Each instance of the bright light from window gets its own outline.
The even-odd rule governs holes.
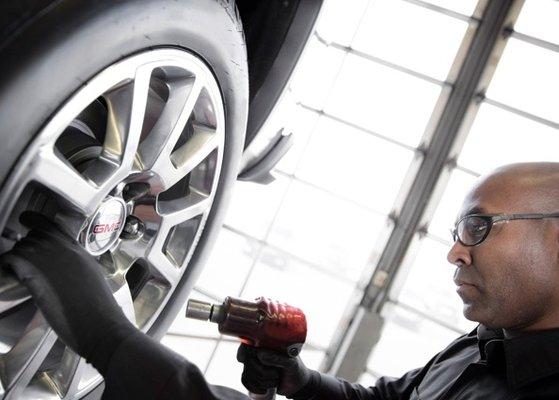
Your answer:
[[[305,57],[297,67],[297,71],[291,84],[294,94],[298,101],[310,107],[321,110],[329,94],[334,81],[345,57],[345,53],[332,47],[327,46],[315,38],[310,41],[309,47],[305,51]]]
[[[464,199],[466,195],[471,189],[477,178],[472,175],[455,168],[452,173],[449,181],[442,197],[438,205],[433,218],[429,226],[429,232],[444,240],[451,241],[450,229],[454,224],[457,218]]]
[[[324,39],[328,41],[337,43],[345,46],[349,46],[355,34],[355,30],[359,26],[359,22],[362,18],[365,10],[370,2],[370,0],[352,0],[351,5],[346,2],[337,0],[325,0],[321,13],[320,20],[316,29],[319,35]]]
[[[412,146],[417,146],[423,134],[441,90],[440,86],[350,54],[346,59],[334,88],[325,107],[326,112],[393,139]]]
[[[414,313],[409,312],[402,308],[389,303],[384,308],[382,313],[386,318],[380,341],[377,344],[368,362],[368,368],[382,375],[398,377],[408,371],[422,366],[431,358],[445,347],[459,335]]]
[[[559,79],[557,79],[557,71],[559,71],[559,53],[539,47],[511,38],[508,43],[502,56],[487,94],[488,97],[509,105],[555,122],[559,121],[558,109],[559,99]]]
[[[456,267],[447,261],[447,254],[451,246],[425,237],[419,244],[419,250],[409,270],[409,274],[405,274],[404,283],[399,292],[393,294],[392,298],[426,314],[437,320],[445,323],[449,326],[466,331],[474,329],[477,324],[465,319],[462,312],[463,306],[462,302],[455,291],[455,286],[453,282],[453,275]],[[402,273],[408,269],[405,264],[402,268]]]
[[[559,157],[557,151],[559,147],[559,130],[487,104],[483,104],[480,109],[468,136],[462,152],[458,160],[459,165],[482,174],[486,173],[501,165],[518,162],[547,161],[557,161]]]
[[[344,197],[349,198],[364,205],[387,215],[391,210],[400,187],[397,182],[402,182],[414,155],[413,151],[378,138],[368,133],[335,121],[329,118],[323,117],[319,122],[303,156],[299,167],[296,176],[304,180],[328,189]]]
[[[356,49],[436,78],[440,80],[445,80],[463,37],[468,23],[405,1],[381,0],[372,2],[365,15],[352,45]]]
[[[364,268],[368,259],[381,232],[388,228],[385,216],[369,211],[351,202],[339,198],[305,184],[295,181],[291,185],[269,236],[269,241],[273,244],[311,262],[322,266],[327,269],[352,281],[356,281]]]
[[[559,44],[559,30],[557,26],[559,19],[559,1],[555,0],[527,0],[524,4],[520,15],[515,25],[514,29],[519,32],[557,44]]]

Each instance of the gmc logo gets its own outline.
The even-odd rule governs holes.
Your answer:
[[[117,222],[109,224],[98,224],[93,227],[93,232],[94,234],[103,233],[107,233],[115,231],[119,229],[121,224],[121,220]]]

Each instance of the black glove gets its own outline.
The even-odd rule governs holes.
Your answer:
[[[268,388],[277,387],[277,393],[286,396],[291,396],[303,389],[309,382],[311,378],[312,371],[305,366],[300,357],[290,357],[275,351],[249,346],[241,343],[237,353],[237,360],[244,364],[241,380],[244,386],[252,393],[265,393]]]
[[[66,235],[52,222],[42,215],[34,212],[24,212],[20,217],[20,222],[30,229],[29,233],[8,252],[0,256],[0,266],[8,266],[29,290],[42,313],[63,342],[87,360],[103,374],[107,371],[110,358],[122,341],[137,330],[128,320],[115,300],[103,275],[101,265],[75,241]]]

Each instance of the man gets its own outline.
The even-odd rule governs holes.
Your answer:
[[[237,359],[244,363],[243,382],[252,392],[262,392],[269,387],[278,387],[278,392],[296,400],[399,399],[558,399],[559,393],[559,163],[528,163],[506,166],[481,179],[466,197],[453,234],[455,242],[448,255],[448,260],[457,267],[455,277],[458,292],[464,303],[464,313],[467,318],[480,323],[476,330],[457,339],[422,367],[407,373],[399,379],[381,377],[374,387],[365,388],[306,368],[299,358],[292,359],[277,353],[240,346]],[[94,260],[84,254],[77,244],[70,243],[47,222],[26,216],[23,221],[33,228],[28,236],[2,258],[30,289],[37,303],[62,340],[91,362],[105,377],[107,386],[105,398],[144,398],[235,399],[244,397],[234,390],[208,385],[193,365],[144,336],[128,323],[107,289]],[[67,277],[70,267],[81,273],[81,279]],[[84,274],[89,279],[88,288],[81,287]]]
[[[284,393],[296,393],[291,397],[297,400],[320,399],[423,399],[559,399],[559,163],[527,163],[505,166],[480,179],[465,198],[453,234],[455,242],[448,254],[448,261],[457,267],[454,275],[457,291],[464,304],[463,312],[466,318],[481,323],[476,330],[457,339],[422,367],[407,373],[399,379],[380,378],[374,387],[366,388],[311,371],[294,362],[284,369],[280,390],[291,382],[293,376],[310,376],[305,385],[292,385]],[[259,371],[269,371],[264,364],[279,366],[270,354],[257,354],[261,359]],[[247,382],[249,387],[257,387],[258,380],[255,376]],[[406,354],[394,354],[401,357]]]

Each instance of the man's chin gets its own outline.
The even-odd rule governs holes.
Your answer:
[[[502,322],[488,314],[485,309],[481,310],[464,304],[463,313],[464,317],[469,320],[480,324],[489,329],[503,329],[504,325]]]
[[[475,304],[471,303],[464,303],[463,310],[463,314],[466,319],[486,325],[489,319],[487,317],[480,308],[475,306]]]

